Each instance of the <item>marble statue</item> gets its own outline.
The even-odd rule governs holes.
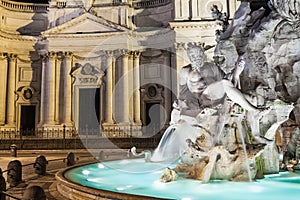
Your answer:
[[[205,126],[203,122],[200,123],[201,119],[205,119],[212,114],[217,113],[222,113],[227,112],[225,106],[223,106],[226,101],[226,96],[232,102],[237,104],[250,113],[252,120],[256,121],[251,124],[257,123],[259,119],[268,111],[261,108],[258,108],[250,103],[242,93],[235,87],[233,83],[237,84],[239,82],[238,77],[245,65],[245,61],[241,59],[238,63],[236,68],[232,68],[233,63],[227,60],[225,66],[218,66],[214,63],[210,62],[205,62],[205,54],[202,47],[190,44],[187,51],[191,64],[181,68],[179,88],[180,86],[180,92],[178,100],[181,119],[184,118],[192,124],[201,124]],[[256,137],[261,142],[263,142],[258,133],[258,129],[255,134]],[[188,120],[186,116],[195,117],[196,121],[190,118]],[[260,127],[252,127],[256,129]],[[174,120],[174,116],[171,118]],[[229,80],[233,78],[233,80]]]
[[[208,107],[214,107],[214,106],[224,102],[225,95],[227,95],[232,102],[239,104],[243,108],[249,111],[255,112],[258,114],[261,110],[257,108],[248,102],[241,92],[235,87],[231,81],[224,78],[224,73],[213,63],[205,62],[205,57],[204,50],[199,46],[189,46],[187,51],[191,64],[187,66],[183,67],[180,73],[180,89],[179,100],[185,104],[182,110],[182,114],[186,114],[189,115],[189,110],[191,113],[191,115],[200,113],[203,108]],[[240,62],[239,65],[243,65],[244,62]],[[225,74],[230,74],[230,72]]]
[[[163,172],[161,177],[160,180],[162,182],[167,182],[176,181],[178,178],[178,174],[176,173],[177,172],[169,168],[166,168]]]
[[[220,40],[220,36],[224,33],[228,26],[229,25],[227,13],[223,12],[223,13],[219,11],[217,6],[215,5],[213,5],[211,9],[213,19],[217,21],[215,22],[222,27],[222,30],[216,30],[216,41],[219,41]]]

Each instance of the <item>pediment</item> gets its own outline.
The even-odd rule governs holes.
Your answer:
[[[101,17],[96,16],[89,13],[85,13],[73,19],[62,24],[52,28],[45,31],[44,30],[44,34],[86,34],[101,33],[116,32],[120,32],[128,30],[128,29],[119,25],[109,21]]]

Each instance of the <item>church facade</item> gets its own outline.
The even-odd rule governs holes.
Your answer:
[[[67,130],[74,130],[79,133],[100,135],[110,137],[151,137],[168,126],[173,101],[176,100],[178,73],[180,69],[189,62],[186,55],[187,43],[192,42],[201,45],[211,46],[215,45],[215,30],[219,28],[211,16],[211,6],[216,5],[231,18],[239,3],[233,0],[75,0],[52,0],[38,3],[19,1],[0,0],[0,82],[2,87],[0,91],[0,138],[31,137],[45,137],[48,132]],[[208,59],[212,58],[213,48],[207,51]]]

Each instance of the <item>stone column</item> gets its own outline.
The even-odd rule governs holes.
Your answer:
[[[119,20],[119,24],[125,26],[127,26],[128,13],[127,12],[127,7],[121,6],[120,6],[118,10]]]
[[[57,55],[55,52],[51,52],[47,55],[49,55],[49,61],[47,73],[47,80],[46,84],[47,88],[46,93],[47,105],[49,107],[45,108],[47,109],[46,117],[46,123],[50,125],[56,124],[55,123],[55,81],[55,77],[56,61]]]
[[[106,51],[107,57],[107,61],[106,80],[107,80],[106,87],[106,112],[105,123],[110,124],[114,124],[113,115],[113,75],[114,55],[112,51]]]
[[[134,52],[130,52],[129,55],[128,65],[129,67],[129,98],[130,99],[129,104],[129,108],[130,122],[133,122],[134,120],[134,101],[133,97],[134,91],[134,61],[133,63],[134,56]]]
[[[225,4],[226,8],[227,9],[223,8],[223,11],[227,12],[227,14],[230,19],[233,18],[234,15],[236,11],[239,7],[242,1],[230,0]]]
[[[0,125],[4,125],[5,124],[5,120],[6,112],[5,114],[6,108],[6,102],[7,84],[6,86],[7,80],[7,73],[8,61],[6,56],[4,53],[0,53],[0,72],[1,70],[0,77],[0,84],[2,88],[0,91]]]
[[[41,93],[40,110],[40,119],[39,126],[42,126],[45,122],[45,111],[48,106],[46,99],[47,99],[46,94],[46,87],[47,70],[49,59],[48,55],[43,55],[41,56],[42,62],[42,69],[41,86]]]
[[[190,13],[188,12],[190,12],[189,7],[190,9],[189,2],[191,0],[175,0],[175,20],[189,20]]]
[[[134,0],[128,0],[127,3],[129,6],[126,7],[126,27],[132,30],[133,29],[135,28],[134,20],[133,15],[134,17],[134,9],[132,5],[132,1]]]
[[[171,57],[171,53],[165,52],[163,53],[164,59],[164,83],[165,89],[163,90],[164,94],[164,105],[166,113],[165,114],[166,123],[164,124],[166,125],[168,124],[170,120],[170,116],[169,113],[171,113],[172,101],[172,95],[171,91],[172,87],[171,78],[171,63],[170,61]]]
[[[63,122],[68,126],[72,125],[72,83],[72,79],[70,74],[72,67],[72,52],[65,52],[64,55],[64,72],[63,76],[64,84],[64,105],[63,107],[64,109],[63,114],[64,112],[64,117]]]
[[[129,122],[129,70],[128,63],[129,53],[125,50],[123,50],[121,51],[122,55],[123,73],[122,80],[123,78],[123,84],[122,82],[123,89],[121,93],[123,97],[122,96],[123,102],[122,118],[122,122],[126,123]]]
[[[180,71],[176,71],[176,53],[172,52],[171,51],[170,63],[171,61],[170,65],[172,69],[171,73],[171,77],[172,91],[175,95],[177,95],[177,91],[179,80],[176,75],[180,73]]]
[[[177,77],[178,84],[176,85],[179,85],[180,81],[180,76],[181,68],[187,64],[189,64],[188,63],[184,61],[188,61],[188,59],[186,55],[186,52],[185,43],[175,43],[175,48],[176,52],[175,54]],[[181,87],[177,87],[177,94],[175,95],[179,96],[179,88]]]
[[[16,109],[15,102],[16,83],[16,60],[17,56],[13,54],[9,54],[8,57],[9,64],[8,67],[8,77],[7,96],[7,104],[6,121],[8,125],[15,125],[15,107]]]
[[[134,105],[134,122],[138,125],[142,125],[140,116],[141,115],[140,104],[140,58],[141,52],[137,51],[135,51],[134,54],[134,87],[133,85],[134,91],[133,99]]]
[[[192,2],[191,9],[192,7],[192,20],[201,20],[200,11],[200,5],[201,7],[200,2],[199,0],[191,0]]]
[[[57,58],[55,68],[55,122],[56,124],[60,124],[60,120],[61,118],[60,114],[61,100],[61,94],[62,90],[61,83],[62,79],[61,78],[61,70],[63,66],[63,61],[64,57],[62,52],[58,52],[60,53],[57,53]]]

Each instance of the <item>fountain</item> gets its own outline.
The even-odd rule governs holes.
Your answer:
[[[70,199],[99,199],[103,198],[118,199],[206,199],[210,198],[231,199],[281,199],[288,196],[292,198],[300,195],[299,185],[300,177],[298,161],[300,157],[300,131],[298,127],[290,132],[291,136],[284,153],[279,147],[279,138],[282,138],[281,125],[293,121],[299,125],[300,83],[300,48],[299,14],[300,4],[299,0],[271,1],[242,1],[230,25],[225,13],[221,13],[215,5],[212,9],[213,16],[223,29],[216,31],[217,43],[213,62],[203,62],[205,48],[190,44],[188,52],[192,64],[181,68],[180,94],[172,112],[171,126],[167,129],[155,151],[151,154],[148,150],[137,153],[135,148],[131,148],[131,153],[136,156],[145,155],[145,159],[128,159],[99,163],[68,169],[57,174],[59,192]]]

